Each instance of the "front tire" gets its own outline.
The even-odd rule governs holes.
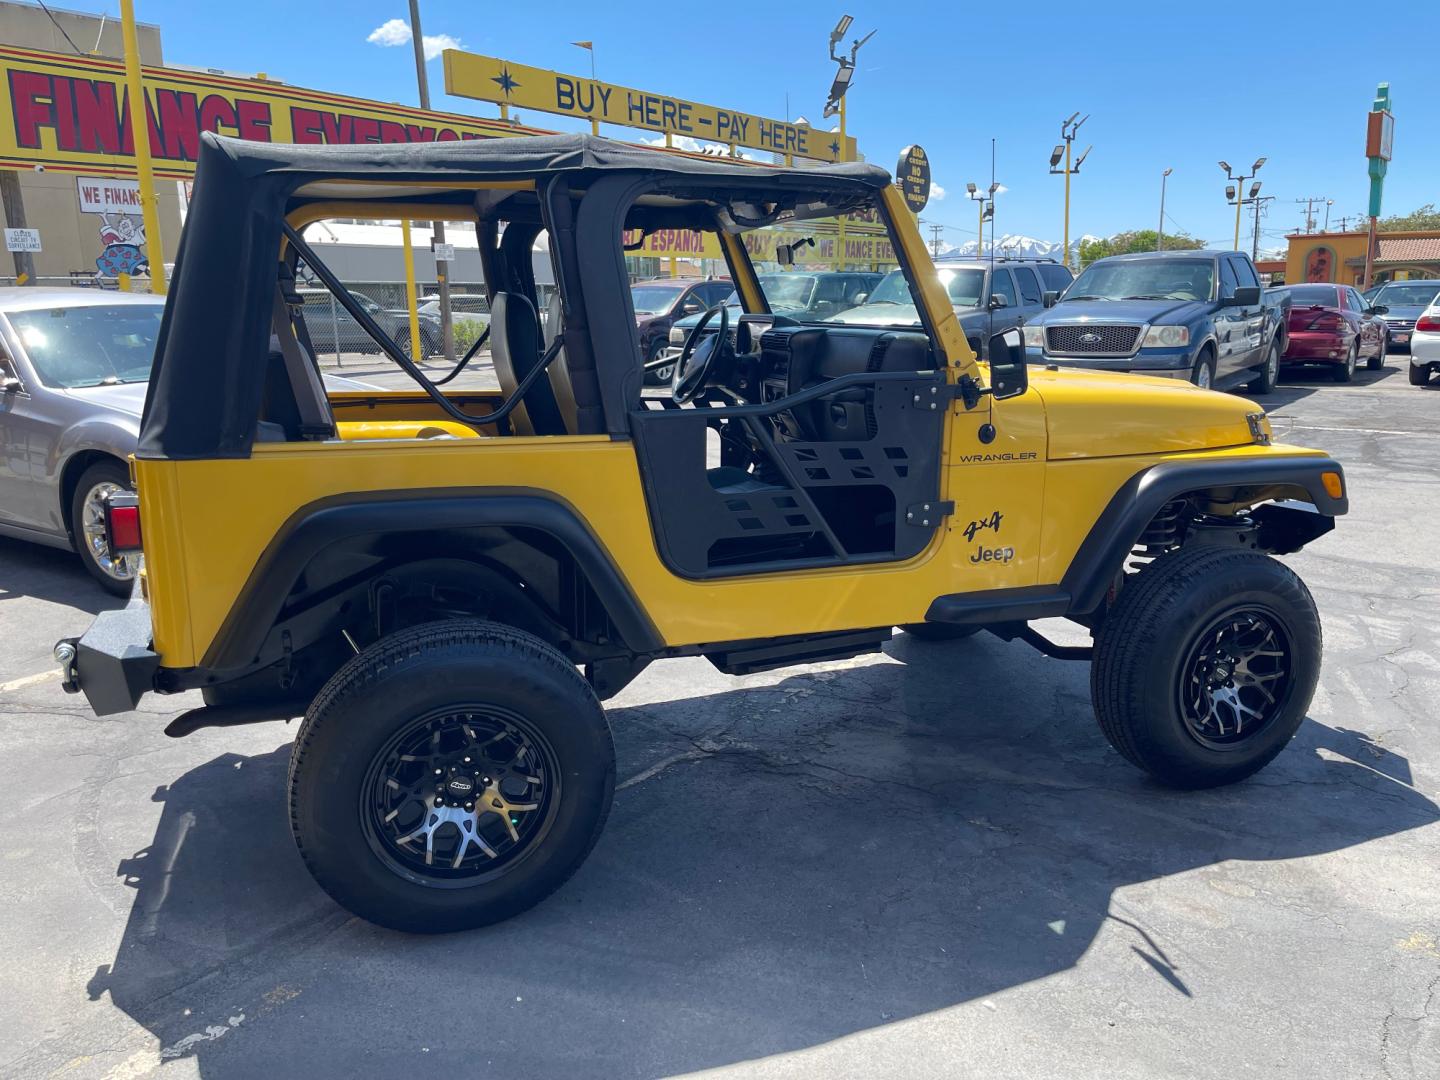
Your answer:
[[[1200,353],[1193,367],[1190,381],[1195,385],[1203,389],[1213,389],[1216,372],[1216,361],[1214,355],[1208,347]]]
[[[1384,367],[1384,363],[1388,347],[1388,335],[1383,335],[1374,355],[1368,358],[1366,366],[1368,371],[1375,371],[1380,370]]]
[[[373,923],[408,932],[437,933],[481,927],[514,916],[545,899],[575,872],[593,847],[609,812],[616,777],[613,742],[603,712],[591,688],[563,655],[532,634],[475,619],[424,624],[383,639],[349,660],[319,692],[297,735],[290,768],[289,801],[292,830],[301,855],[318,883],[341,905]]]
[[[1316,685],[1321,657],[1321,629],[1314,602],[1304,584],[1289,568],[1262,553],[1208,545],[1161,556],[1126,585],[1098,631],[1091,675],[1092,702],[1102,734],[1121,755],[1167,786],[1193,790],[1234,783],[1259,771],[1284,749],[1304,718]]]
[[[1267,395],[1273,392],[1278,381],[1281,356],[1281,346],[1277,337],[1271,344],[1267,352],[1265,361],[1259,373],[1247,386],[1250,393],[1256,395]]]
[[[658,369],[646,371],[644,377],[644,385],[659,386],[668,386],[672,379],[674,368],[672,364]],[[646,356],[646,363],[654,362],[659,359],[661,354],[668,345],[665,339],[655,339],[648,348]]]
[[[140,561],[140,553],[112,555],[106,538],[103,505],[103,498],[114,491],[131,491],[128,469],[118,461],[106,460],[91,465],[83,472],[72,493],[70,515],[72,541],[86,569],[104,589],[116,596],[130,596]]]
[[[1353,380],[1357,367],[1359,346],[1357,338],[1352,344],[1342,364],[1333,369],[1332,376],[1335,382],[1343,384],[1349,383]]]

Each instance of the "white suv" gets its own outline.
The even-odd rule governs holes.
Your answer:
[[[1438,295],[1415,322],[1410,343],[1409,381],[1412,385],[1423,386],[1427,384],[1432,373],[1440,370],[1440,295]]]

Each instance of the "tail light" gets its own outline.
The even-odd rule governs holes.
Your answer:
[[[1440,332],[1440,314],[1427,314],[1421,316],[1414,325],[1414,330],[1418,331],[1435,332]]]
[[[138,497],[131,492],[112,492],[105,500],[104,506],[105,532],[109,550],[113,555],[140,550],[142,539]]]

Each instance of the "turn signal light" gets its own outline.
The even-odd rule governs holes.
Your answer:
[[[115,493],[108,497],[105,504],[105,527],[109,549],[113,554],[139,550],[142,546],[139,508],[137,496],[129,493]]]
[[[1338,499],[1343,496],[1343,481],[1341,476],[1338,472],[1328,471],[1321,474],[1321,478],[1325,491],[1333,498]]]
[[[1440,332],[1440,315],[1432,314],[1426,314],[1421,316],[1414,326],[1414,330],[1428,332]]]

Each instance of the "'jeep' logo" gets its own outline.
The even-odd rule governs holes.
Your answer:
[[[973,563],[979,563],[989,561],[995,561],[1007,563],[1013,559],[1015,554],[1013,547],[993,548],[980,547],[969,560]]]
[[[1101,335],[1093,332],[1087,332],[1079,335],[1079,341],[1084,344],[1098,344],[1102,340]]]

